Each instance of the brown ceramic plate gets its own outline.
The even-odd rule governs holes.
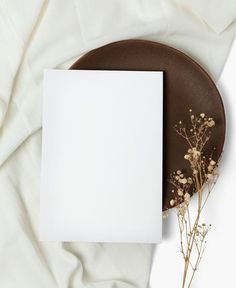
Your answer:
[[[181,52],[165,45],[153,42],[140,40],[127,40],[113,43],[94,50],[86,54],[73,64],[71,69],[112,70],[131,70],[154,71],[164,71],[164,130],[163,177],[163,211],[170,208],[171,192],[172,188],[168,181],[169,176],[171,172],[181,169],[185,172],[189,173],[188,163],[183,158],[187,148],[181,138],[177,136],[174,130],[174,126],[180,119],[184,121],[189,121],[189,109],[191,108],[194,113],[205,113],[214,118],[217,128],[213,129],[211,138],[206,148],[206,152],[210,153],[209,147],[216,147],[215,160],[220,157],[223,147],[225,135],[225,118],[223,104],[219,93],[215,85],[207,73],[193,60]]]

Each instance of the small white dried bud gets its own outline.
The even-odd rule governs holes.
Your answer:
[[[202,112],[200,115],[201,118],[204,118],[205,116],[204,112],[203,114]]]
[[[170,201],[170,205],[173,206],[174,206],[175,202],[175,200],[171,199]]]
[[[179,196],[183,196],[183,190],[182,189],[178,189],[177,192]]]
[[[181,184],[186,184],[187,183],[187,179],[185,178],[180,178],[179,181]]]
[[[200,151],[198,151],[195,147],[193,148],[192,149],[192,154],[193,158],[197,159],[201,154]]]
[[[193,182],[192,178],[191,177],[187,177],[189,178],[187,179],[189,184],[192,184]]]
[[[190,195],[189,193],[185,193],[184,197],[185,201],[189,202],[187,201],[189,201],[191,196]]]
[[[207,126],[210,127],[216,126],[215,125],[215,121],[213,120],[211,120],[207,122]]]
[[[185,161],[186,160],[190,160],[190,156],[191,155],[187,154],[185,155],[184,156]]]
[[[211,165],[208,166],[208,171],[211,172],[213,171],[214,167]]]
[[[211,160],[210,163],[210,165],[214,166],[216,163],[214,160]]]

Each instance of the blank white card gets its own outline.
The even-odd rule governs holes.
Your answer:
[[[162,156],[163,72],[122,71],[58,70],[47,70],[44,75],[42,165],[41,205],[40,218],[40,240],[45,241],[117,242],[148,243],[157,243],[161,240],[162,220]]]

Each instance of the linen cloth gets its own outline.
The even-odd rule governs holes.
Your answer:
[[[0,287],[35,287],[64,287],[127,288],[136,287],[147,288],[152,258],[152,246],[135,244],[71,243],[44,243],[38,241],[41,141],[41,110],[43,70],[49,68],[67,69],[80,55],[89,50],[113,41],[131,38],[141,38],[162,42],[178,48],[200,62],[213,77],[217,79],[230,47],[235,30],[234,0],[229,0],[225,6],[213,1],[200,1],[170,0],[99,0],[84,1],[80,0],[54,0],[50,1],[42,0],[27,1],[1,0],[0,5],[0,138]],[[225,17],[216,19],[203,11],[213,11]]]

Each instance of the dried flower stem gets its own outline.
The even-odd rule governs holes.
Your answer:
[[[218,165],[217,162],[212,159],[213,151],[211,156],[207,157],[204,153],[204,148],[210,137],[210,129],[216,125],[213,119],[206,117],[204,112],[197,116],[193,114],[190,108],[190,126],[188,127],[180,121],[175,127],[176,132],[188,143],[189,148],[184,158],[189,162],[192,172],[190,176],[186,177],[183,172],[179,170],[171,174],[170,181],[174,187],[173,191],[173,198],[170,202],[171,206],[176,206],[176,211],[178,222],[180,238],[180,245],[181,251],[184,261],[184,268],[182,280],[182,288],[186,287],[190,288],[199,265],[204,253],[206,245],[206,237],[212,225],[200,224],[201,212],[205,206],[211,192],[218,177],[217,169]],[[190,197],[195,191],[197,194],[197,211],[192,225],[189,205]],[[203,192],[206,187],[208,191],[204,199]],[[191,271],[190,273],[189,267],[191,267]],[[196,259],[194,261],[194,255]]]

